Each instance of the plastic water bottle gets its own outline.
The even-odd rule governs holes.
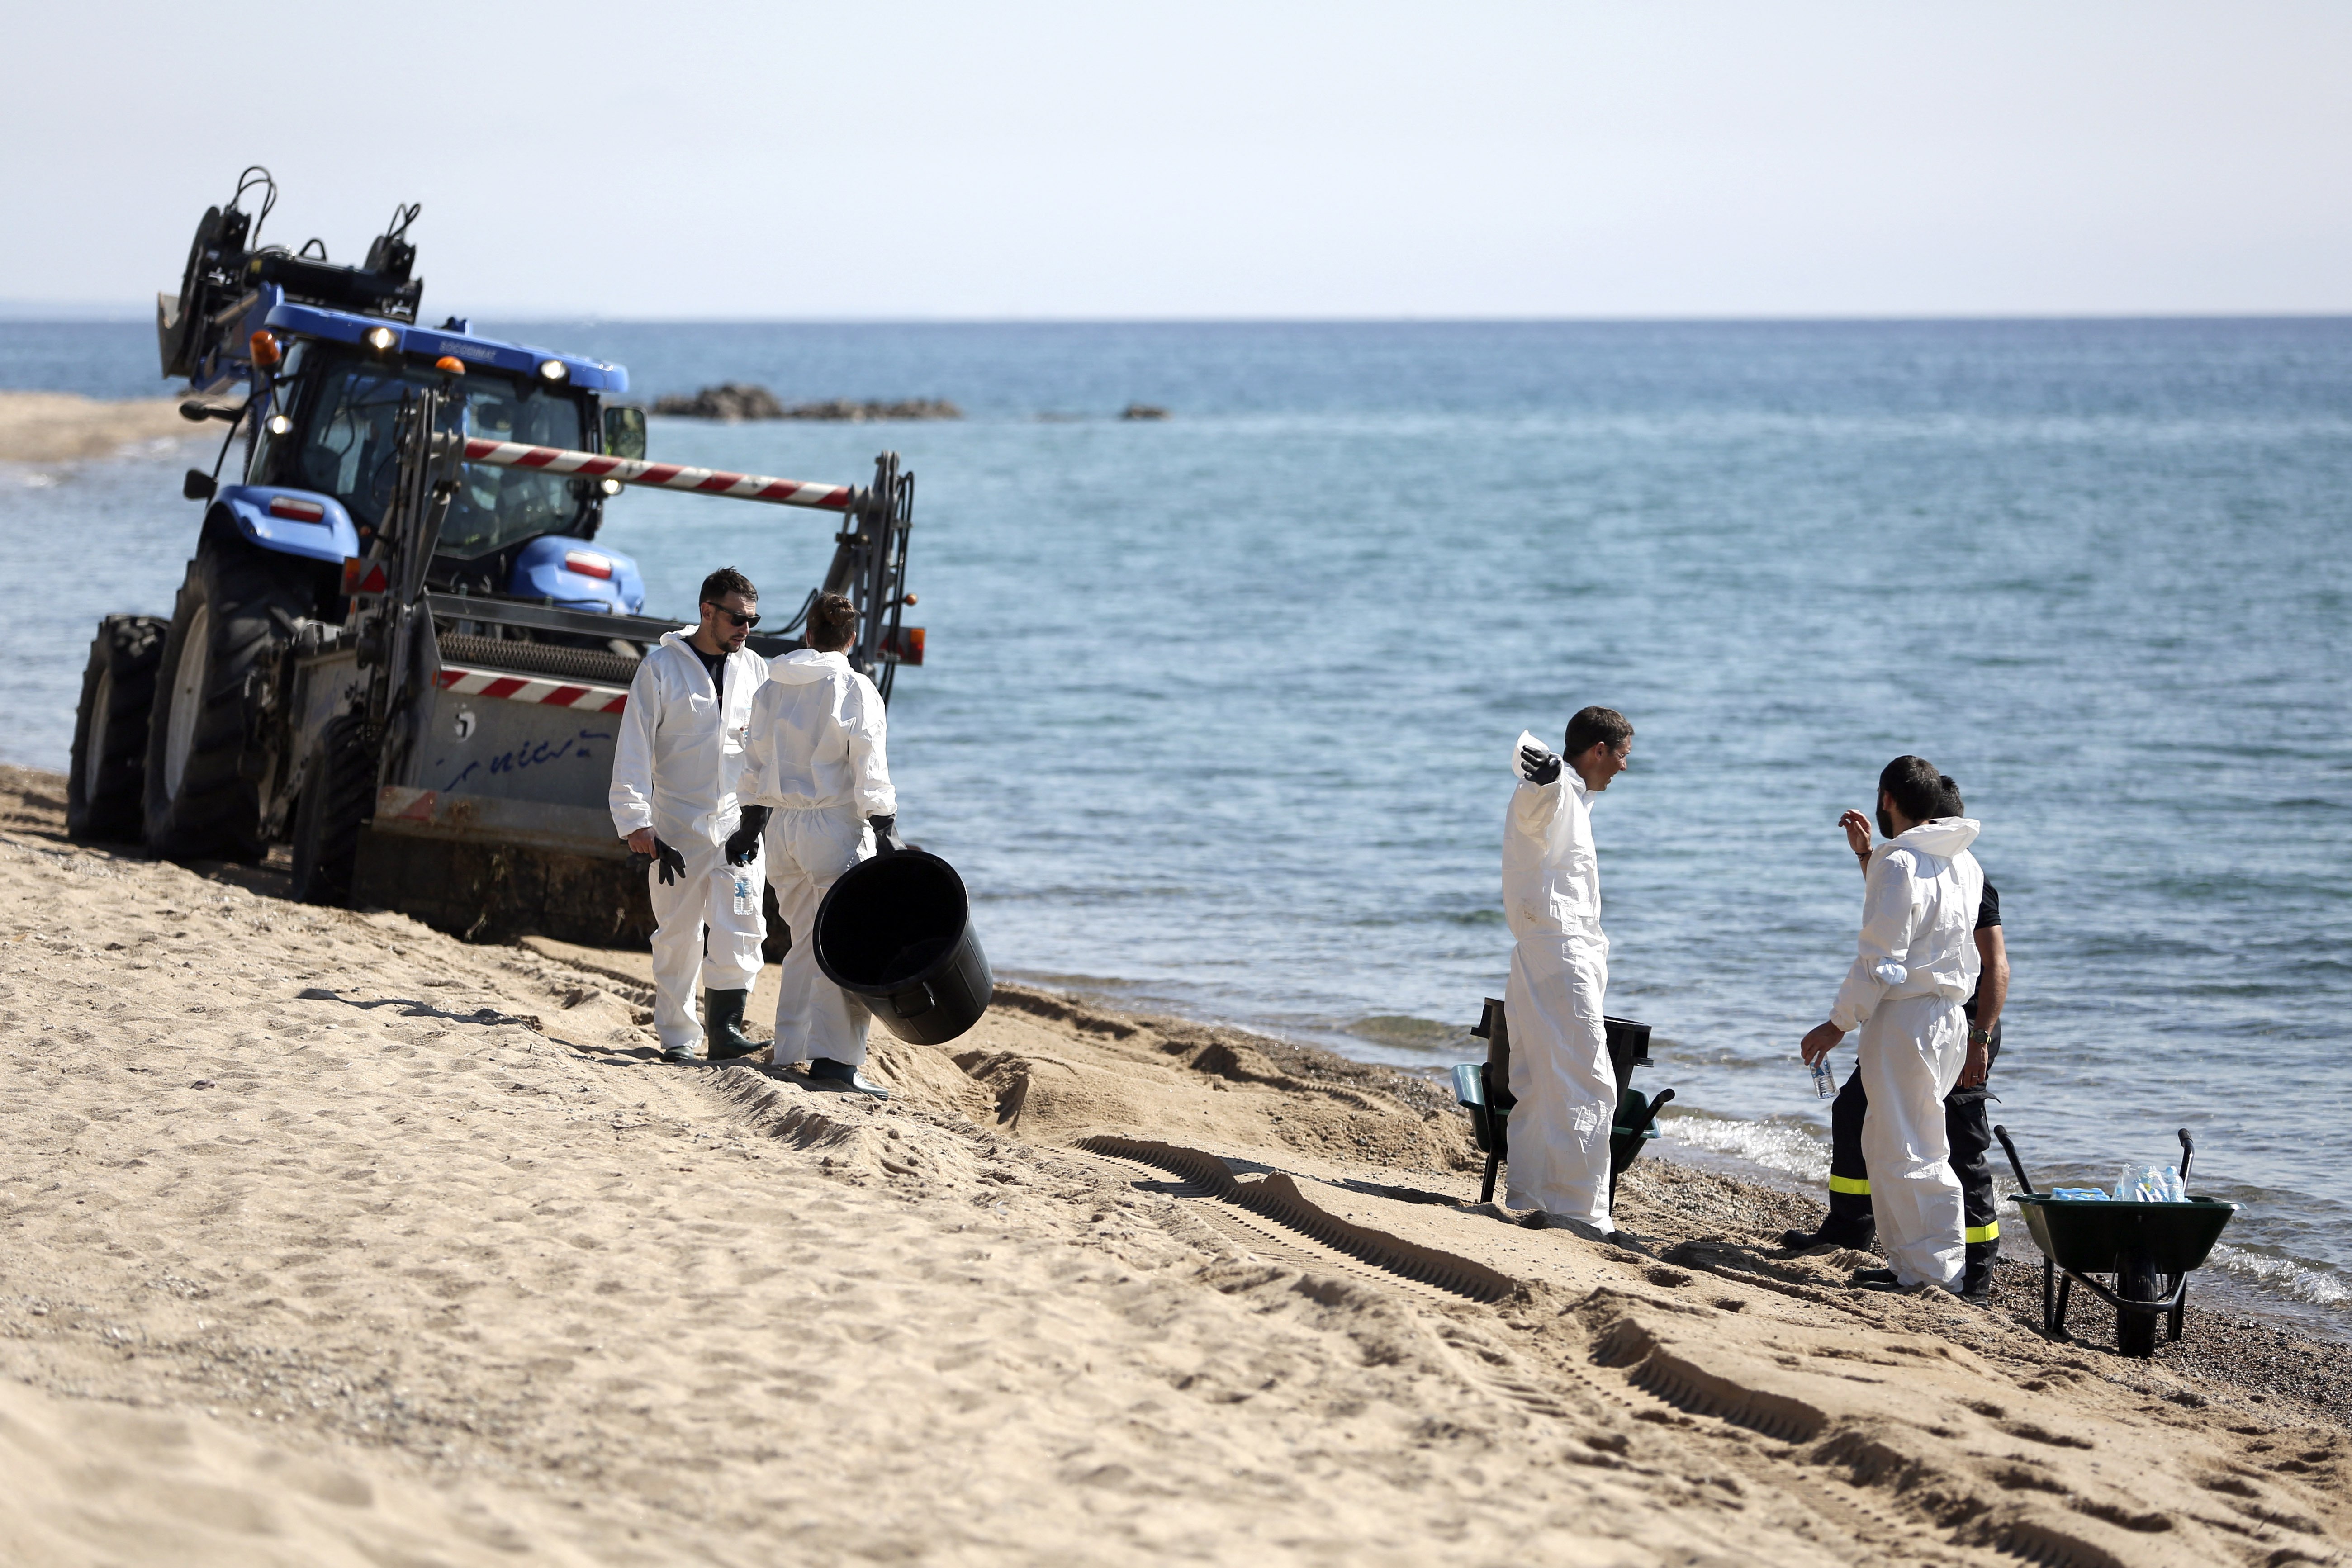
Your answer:
[[[2126,1165],[2122,1167],[2114,1197],[2119,1201],[2155,1203],[2185,1201],[2185,1193],[2177,1167],[2169,1165]]]
[[[1831,1098],[1836,1091],[1834,1074],[1829,1063],[1829,1058],[1825,1056],[1809,1064],[1809,1069],[1818,1098]]]
[[[733,910],[737,915],[749,915],[757,911],[757,900],[752,889],[748,869],[737,869],[734,875],[733,885]]]

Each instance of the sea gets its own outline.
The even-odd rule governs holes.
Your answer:
[[[1632,766],[1596,805],[1613,1012],[1654,1027],[1640,1087],[1677,1090],[1664,1135],[1678,1154],[1815,1187],[1826,1173],[1826,1110],[1795,1055],[1852,959],[1863,885],[1836,823],[1895,754],[1924,754],[1960,784],[2001,910],[2014,973],[1994,1107],[2037,1184],[2112,1185],[2123,1164],[2179,1161],[2179,1128],[2196,1140],[2189,1187],[2244,1205],[2201,1279],[2232,1303],[2352,1338],[2352,319],[1999,321],[709,324],[483,321],[482,330],[625,363],[643,397],[740,380],[798,399],[940,397],[963,419],[897,424],[652,422],[656,457],[809,480],[862,483],[889,448],[919,476],[909,571],[929,657],[898,679],[890,731],[905,833],[960,867],[1001,973],[1435,1072],[1482,1054],[1466,1032],[1508,967],[1496,873],[1513,742],[1524,728],[1555,744],[1577,708],[1612,705],[1635,724]],[[199,522],[178,478],[213,455],[199,439],[76,465],[0,465],[0,757],[62,769],[88,638],[102,612],[168,613]],[[707,570],[737,564],[787,609],[816,581],[832,546],[824,514],[635,491],[611,504],[602,540],[641,562],[655,610],[686,616]],[[151,331],[131,323],[0,322],[0,386],[161,395]]]

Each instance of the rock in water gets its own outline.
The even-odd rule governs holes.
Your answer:
[[[730,422],[782,418],[785,411],[781,404],[767,388],[756,384],[730,383],[704,388],[691,396],[669,395],[656,400],[652,410],[656,415],[721,420]]]
[[[1129,403],[1123,410],[1119,417],[1124,420],[1140,421],[1165,420],[1171,417],[1170,411],[1164,406],[1138,403]]]
[[[961,409],[945,399],[860,400],[835,399],[785,405],[762,385],[732,383],[705,388],[691,396],[671,395],[658,399],[651,409],[655,415],[727,421],[793,419],[839,422],[901,420],[957,419],[962,417]]]
[[[783,412],[782,418],[852,422],[898,420],[960,419],[963,416],[959,406],[944,399],[921,399],[882,401],[832,400],[791,405]]]

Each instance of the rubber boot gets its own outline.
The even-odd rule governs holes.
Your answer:
[[[810,1059],[807,1068],[809,1078],[842,1083],[854,1091],[887,1100],[890,1093],[886,1088],[865,1078],[856,1066],[822,1058]]]
[[[705,1026],[709,1042],[708,1059],[716,1062],[745,1057],[763,1048],[763,1045],[746,1037],[740,1029],[749,998],[748,990],[709,990],[704,994]]]
[[[1798,1251],[1832,1244],[1855,1250],[1868,1250],[1874,1241],[1874,1217],[1870,1196],[1867,1166],[1861,1153],[1861,1133],[1868,1105],[1857,1066],[1835,1099],[1831,1108],[1832,1148],[1829,1213],[1813,1232],[1788,1231],[1780,1238],[1780,1246]]]

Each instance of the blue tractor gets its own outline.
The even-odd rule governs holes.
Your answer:
[[[158,296],[162,374],[192,385],[183,415],[228,426],[213,471],[189,470],[183,492],[205,509],[197,546],[171,616],[108,616],[91,647],[72,744],[68,829],[85,840],[140,841],[171,857],[257,860],[287,843],[299,898],[395,908],[469,935],[530,931],[587,942],[631,941],[650,928],[645,895],[604,814],[614,723],[643,652],[681,621],[644,616],[645,587],[634,561],[595,542],[606,503],[634,483],[830,509],[842,517],[830,569],[780,633],[753,639],[763,653],[787,651],[818,592],[847,593],[861,611],[854,659],[887,691],[898,663],[920,661],[921,631],[900,624],[913,478],[884,453],[872,487],[804,486],[649,464],[644,411],[613,401],[628,387],[622,366],[477,335],[462,318],[421,325],[411,206],[402,207],[357,267],[333,264],[315,239],[296,251],[259,243],[275,184],[257,167],[199,226],[177,295]]]

